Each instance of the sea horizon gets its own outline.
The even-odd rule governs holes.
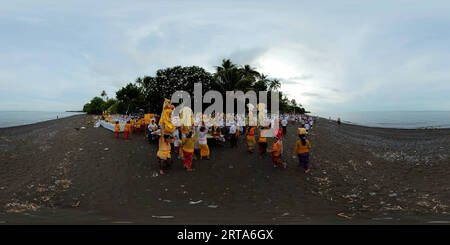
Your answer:
[[[429,128],[450,128],[450,111],[441,110],[425,111],[409,111],[405,110],[399,111],[363,111],[341,112],[328,113],[324,112],[317,113],[311,112],[310,115],[314,115],[327,119],[335,120],[340,117],[342,122],[357,125],[371,127],[408,129]],[[69,111],[53,111],[31,110],[0,110],[0,128],[19,126],[31,124],[70,116],[74,115],[83,114],[83,112]]]
[[[11,110],[5,111],[7,110],[0,110],[0,128],[5,128],[10,127],[21,126],[52,120],[71,116],[80,114],[84,114],[84,112],[54,111],[36,111],[14,110],[16,111]]]
[[[423,110],[417,111],[408,110],[388,111],[372,110],[374,111],[362,111],[324,112],[317,113],[316,115],[327,119],[337,120],[339,117],[343,123],[347,123],[357,125],[370,127],[387,128],[409,129],[430,128],[450,128],[450,110],[431,110],[427,111]]]

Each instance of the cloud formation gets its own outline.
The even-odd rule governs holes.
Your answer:
[[[328,111],[401,110],[450,110],[450,100],[446,99],[450,91],[450,28],[449,3],[442,1],[324,1],[318,3],[307,1],[229,1],[225,2],[211,1],[47,1],[17,1],[3,3],[0,12],[0,110],[79,110],[85,103],[104,89],[112,97],[117,89],[143,75],[153,75],[157,69],[178,65],[199,65],[211,72],[226,57],[239,64],[249,64],[270,77],[281,79],[283,91],[314,112]]]

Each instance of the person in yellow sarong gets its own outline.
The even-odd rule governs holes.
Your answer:
[[[255,137],[255,129],[257,129],[253,126],[249,126],[247,129],[247,133],[246,138],[248,147],[248,151],[251,153],[253,153],[253,146],[256,142]]]
[[[136,122],[135,126],[136,128],[136,133],[138,133],[139,134],[141,130],[141,125],[140,120],[142,119],[137,119]]]
[[[204,126],[199,126],[198,140],[199,145],[200,149],[200,160],[202,160],[204,156],[208,161],[210,158],[210,152],[209,147],[207,143],[207,138],[208,128]]]
[[[120,125],[118,121],[116,121],[114,129],[115,134],[115,138],[118,138],[119,136],[120,129]]]
[[[126,125],[125,123],[124,132],[124,139],[127,140],[128,140],[129,133],[131,129],[131,126],[130,121],[127,121]]]
[[[262,159],[263,155],[267,152],[267,148],[268,144],[267,143],[266,131],[264,130],[268,130],[268,129],[264,127],[262,131],[260,126],[259,128],[258,126],[258,136],[259,134],[258,143],[258,155],[259,159]]]
[[[130,125],[131,125],[130,129],[130,133],[134,133],[135,127],[135,122],[136,122],[134,118],[130,120]]]
[[[164,170],[168,170],[171,166],[172,162],[170,153],[171,151],[171,144],[173,141],[173,139],[170,134],[165,133],[164,131],[164,127],[162,127],[161,130],[161,136],[159,140],[159,146],[157,154],[157,158],[159,162],[160,166],[160,174],[165,174]]]
[[[189,132],[186,137],[182,139],[183,157],[183,163],[184,169],[185,167],[187,171],[194,171],[194,169],[192,167],[192,161],[194,153],[194,145],[195,141],[197,138],[198,134],[198,130],[195,130],[195,128],[193,129],[196,131],[195,136],[192,136],[192,132]]]

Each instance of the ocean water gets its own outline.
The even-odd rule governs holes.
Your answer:
[[[31,111],[0,111],[0,128],[16,126],[29,124],[61,118],[84,113],[76,112],[53,112]]]
[[[365,126],[388,128],[397,128],[412,129],[428,127],[437,128],[450,128],[450,111],[367,111],[363,112],[343,112],[321,113],[317,115],[328,119],[330,117],[335,121],[339,116],[342,122]]]

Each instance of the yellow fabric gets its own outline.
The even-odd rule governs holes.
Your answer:
[[[298,134],[306,134],[307,132],[305,128],[298,128]]]
[[[194,147],[195,141],[197,138],[198,134],[198,130],[197,130],[195,135],[190,138],[186,138],[188,137],[182,139],[183,149],[184,151],[189,152],[194,152]]]
[[[144,118],[145,124],[150,124],[151,122],[151,114],[144,114]]]
[[[172,111],[170,103],[170,100],[166,99],[165,99],[163,107],[163,110],[161,114],[161,119],[160,117],[159,125],[171,123],[170,120]]]
[[[180,147],[179,151],[179,155],[182,159],[183,157],[183,147]]]
[[[255,127],[252,127],[247,130],[247,135],[253,136],[255,133]]]
[[[171,158],[170,151],[171,150],[165,150],[167,151],[162,150],[158,150],[157,155],[160,159],[164,160],[169,159]]]
[[[272,145],[272,152],[273,156],[279,156],[281,152],[281,145],[279,141],[278,141]]]
[[[131,124],[130,123],[126,123],[128,124],[125,124],[124,130],[125,132],[129,132],[131,128]]]
[[[255,138],[254,136],[247,136],[247,143],[249,147],[254,145],[256,143]]]
[[[191,138],[185,138],[182,140],[183,146],[183,150],[187,152],[194,152],[194,148],[195,138],[194,140],[191,136]]]
[[[258,127],[258,131],[259,137],[258,142],[262,142],[260,143],[264,142],[267,142],[267,138],[266,137],[262,137],[261,129]]]
[[[181,128],[181,132],[186,135],[187,135],[187,134],[189,131],[187,127],[183,126]]]
[[[306,140],[306,145],[302,145],[302,144],[301,140],[297,140],[296,143],[293,154],[300,154],[305,153],[310,151],[308,150],[312,148],[311,147],[309,140]]]
[[[115,128],[114,126],[115,130],[113,131],[117,132],[120,132],[120,124],[115,124]]]
[[[175,125],[171,123],[166,123],[164,129],[165,132],[171,134],[175,131]]]
[[[209,156],[210,155],[210,151],[208,145],[206,144],[199,144],[200,146],[200,155],[201,157],[205,156]]]

